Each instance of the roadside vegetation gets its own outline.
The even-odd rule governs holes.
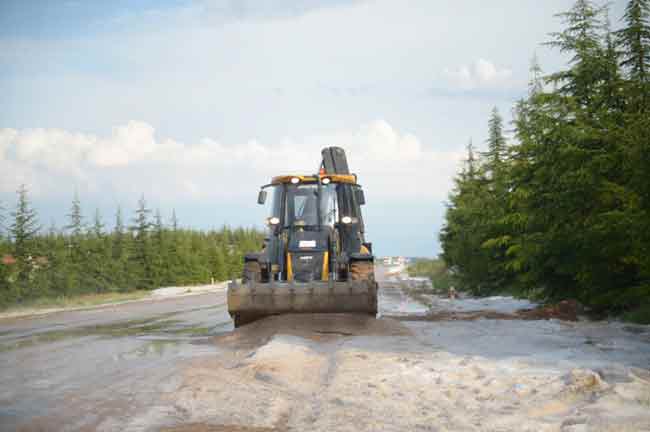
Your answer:
[[[252,229],[232,229],[228,227],[205,231],[181,228],[174,212],[169,223],[164,223],[159,210],[152,214],[143,197],[139,202],[137,209],[127,223],[120,208],[116,210],[113,227],[108,231],[99,211],[95,212],[88,224],[83,214],[80,200],[75,195],[67,215],[68,223],[63,229],[43,230],[29,199],[27,187],[23,186],[17,191],[17,201],[14,212],[0,211],[5,232],[0,235],[0,309],[13,308],[38,308],[55,306],[79,306],[126,300],[142,297],[147,291],[158,287],[203,284],[228,279],[241,273],[243,253],[257,249],[262,242],[262,233]]]
[[[118,303],[142,299],[150,296],[150,291],[144,290],[137,290],[126,292],[107,292],[96,294],[84,294],[73,296],[69,296],[61,295],[57,297],[41,297],[25,301],[8,306],[3,307],[2,311],[6,316],[17,315],[28,315],[37,310],[56,309],[81,308]]]
[[[514,105],[512,139],[506,139],[502,118],[495,108],[490,118],[486,153],[477,153],[470,141],[465,164],[455,180],[455,187],[449,198],[445,224],[440,235],[444,259],[462,288],[476,295],[507,291],[551,302],[574,298],[594,311],[619,314],[638,322],[650,322],[650,0],[629,0],[618,31],[611,30],[607,9],[586,0],[579,0],[569,11],[559,15],[565,25],[564,30],[552,34],[548,45],[567,55],[570,60],[566,69],[546,75],[537,60],[533,59],[528,94]]]
[[[410,277],[425,277],[431,279],[431,286],[433,291],[440,294],[447,294],[451,286],[453,286],[453,280],[451,275],[444,260],[438,259],[417,258],[413,263],[408,266],[407,271]]]

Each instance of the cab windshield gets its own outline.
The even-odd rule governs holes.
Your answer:
[[[334,226],[338,219],[338,211],[336,190],[335,185],[331,184],[321,186],[321,194],[319,198],[317,184],[301,184],[299,185],[288,185],[287,190],[286,213],[285,224],[288,226],[318,226],[320,216],[320,225]]]

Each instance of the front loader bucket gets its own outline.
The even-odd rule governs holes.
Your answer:
[[[360,280],[358,281],[316,281],[307,283],[285,282],[271,282],[267,283],[255,282],[239,283],[233,282],[228,285],[228,311],[233,318],[237,327],[270,315],[289,313],[352,313],[367,314],[375,316],[377,312],[377,285],[375,281]]]

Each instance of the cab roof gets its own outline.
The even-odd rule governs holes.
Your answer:
[[[322,174],[318,176],[314,175],[287,175],[277,176],[272,178],[271,184],[282,184],[291,183],[291,178],[296,178],[300,179],[300,183],[306,183],[317,182],[318,177],[322,179],[329,178],[331,182],[338,183],[357,184],[357,180],[356,175],[352,174]]]

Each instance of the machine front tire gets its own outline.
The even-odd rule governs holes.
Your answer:
[[[354,281],[369,281],[375,286],[374,292],[371,296],[370,301],[371,302],[369,314],[374,317],[378,313],[377,285],[374,275],[374,264],[370,261],[353,261],[350,266],[350,279]]]
[[[245,283],[250,281],[253,282],[260,282],[262,278],[261,266],[260,266],[259,262],[255,261],[249,261],[244,263],[244,267],[242,277],[242,282]]]
[[[353,261],[350,266],[350,276],[351,280],[365,280],[374,281],[374,264],[369,261]]]

